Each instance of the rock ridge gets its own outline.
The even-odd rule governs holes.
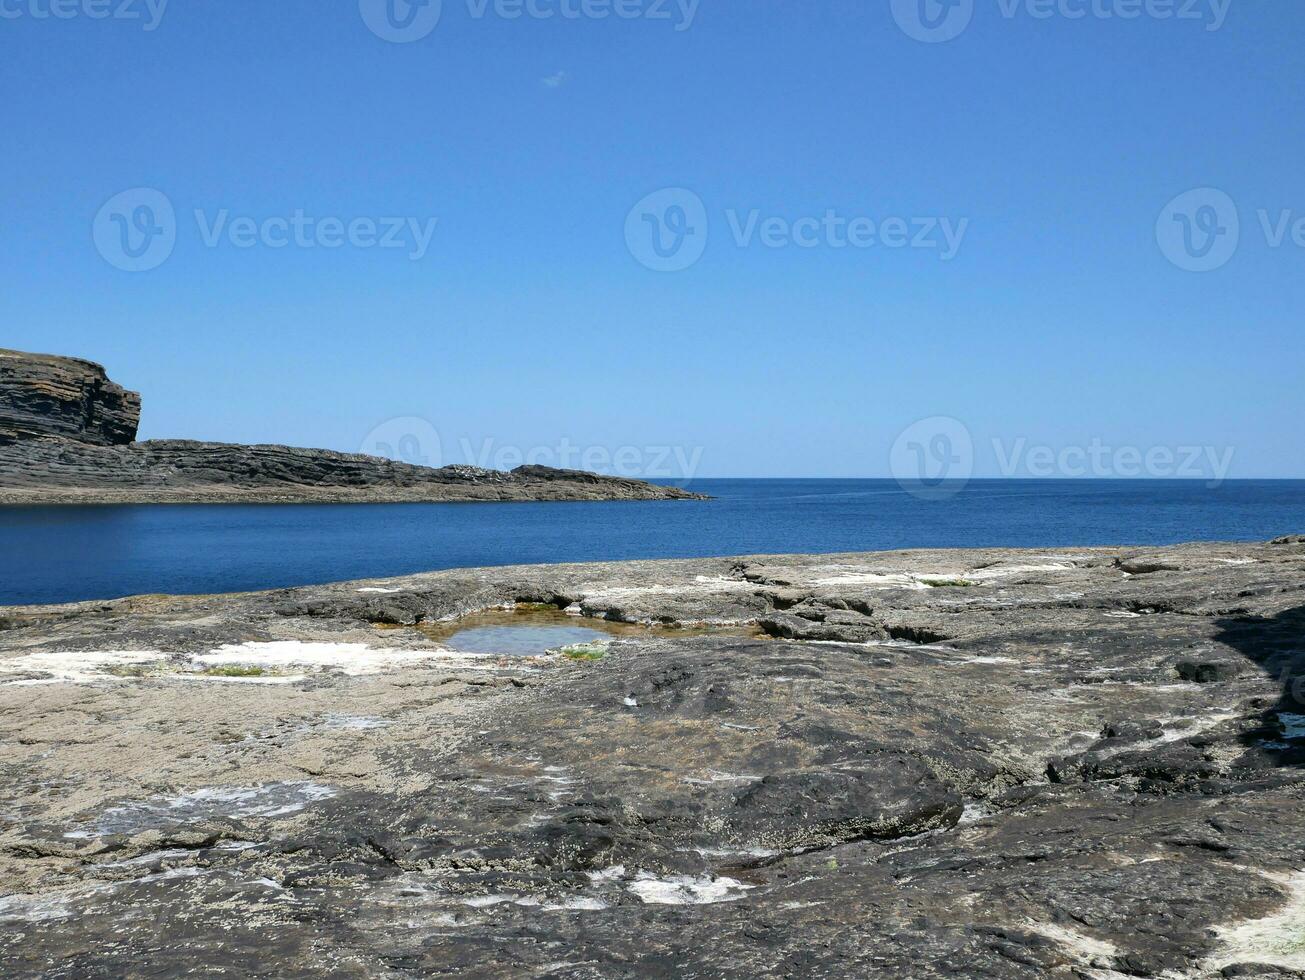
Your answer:
[[[102,365],[73,358],[0,350],[0,504],[157,503],[432,502],[586,500],[670,500],[705,499],[704,495],[639,480],[537,466],[522,466],[508,473],[457,464],[434,469],[367,455],[276,445],[244,445],[181,440],[135,441],[141,409],[141,396],[110,381]]]

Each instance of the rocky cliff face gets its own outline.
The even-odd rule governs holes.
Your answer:
[[[129,445],[136,437],[140,413],[140,395],[110,381],[103,367],[89,361],[49,355],[36,355],[0,348],[0,442],[52,436],[71,439],[95,445]]]
[[[274,445],[237,445],[178,440],[134,442],[140,413],[140,396],[111,382],[100,365],[77,359],[0,350],[0,504],[46,503],[249,502],[373,502],[688,499],[701,497],[676,488],[582,472],[527,465],[509,473],[466,466],[420,467],[371,456]]]

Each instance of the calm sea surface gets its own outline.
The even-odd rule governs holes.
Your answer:
[[[946,500],[918,500],[890,480],[699,480],[690,487],[718,498],[708,502],[481,504],[0,507],[0,604],[60,602],[158,592],[201,593],[263,589],[449,568],[512,564],[770,553],[862,551],[911,547],[1048,546],[1173,543],[1190,540],[1258,540],[1305,531],[1305,481],[1230,481],[1213,490],[1200,481],[976,481]]]

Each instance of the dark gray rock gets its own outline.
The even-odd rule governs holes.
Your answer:
[[[90,361],[56,356],[30,354],[0,348],[0,445],[20,440],[54,436],[101,446],[127,445],[135,439],[140,417],[140,396],[110,381],[103,367]]]
[[[361,502],[704,499],[702,495],[642,481],[529,465],[508,473],[461,465],[432,469],[370,456],[273,445],[237,445],[178,440],[134,442],[140,411],[140,396],[108,381],[103,368],[86,361],[0,350],[0,504],[187,502],[220,503],[257,502]]]
[[[738,795],[730,822],[733,831],[751,846],[788,851],[816,847],[827,847],[861,839],[890,840],[953,826],[962,814],[962,801],[959,794],[942,784],[924,764],[900,752],[882,751],[856,761],[837,765],[771,774]]]
[[[1305,729],[1300,643],[1305,633],[1305,552],[1276,545],[1207,544],[1156,550],[1146,574],[1122,576],[1119,549],[891,553],[460,570],[368,583],[348,583],[237,596],[159,597],[0,611],[0,974],[9,977],[176,975],[398,977],[725,977],[940,978],[1273,977],[1300,975],[1305,887]],[[642,626],[589,617],[614,640],[601,660],[456,660],[436,643],[469,614],[518,601],[620,614]],[[399,658],[372,674],[303,665],[277,683],[218,683],[183,674],[191,658],[228,644],[275,641]],[[167,654],[155,674],[109,673],[104,651]],[[820,639],[759,637],[758,623],[822,630]],[[909,577],[980,582],[964,589],[901,587]],[[890,638],[862,639],[867,620],[888,625]]]

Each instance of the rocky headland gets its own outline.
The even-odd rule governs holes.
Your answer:
[[[1305,538],[1262,544],[1202,544],[1152,549],[926,551],[481,569],[232,596],[148,598],[0,610],[0,971],[5,976],[547,977],[1190,978],[1305,977]],[[559,625],[593,628],[603,639],[529,656],[509,655],[509,637]],[[503,641],[462,645],[463,630]]]
[[[135,441],[141,409],[141,396],[110,381],[103,366],[84,360],[0,349],[0,504],[141,503],[421,502],[703,499],[702,495],[642,481],[539,466],[522,466],[509,473],[469,466],[421,467],[372,456],[272,445],[237,445],[178,440]]]

